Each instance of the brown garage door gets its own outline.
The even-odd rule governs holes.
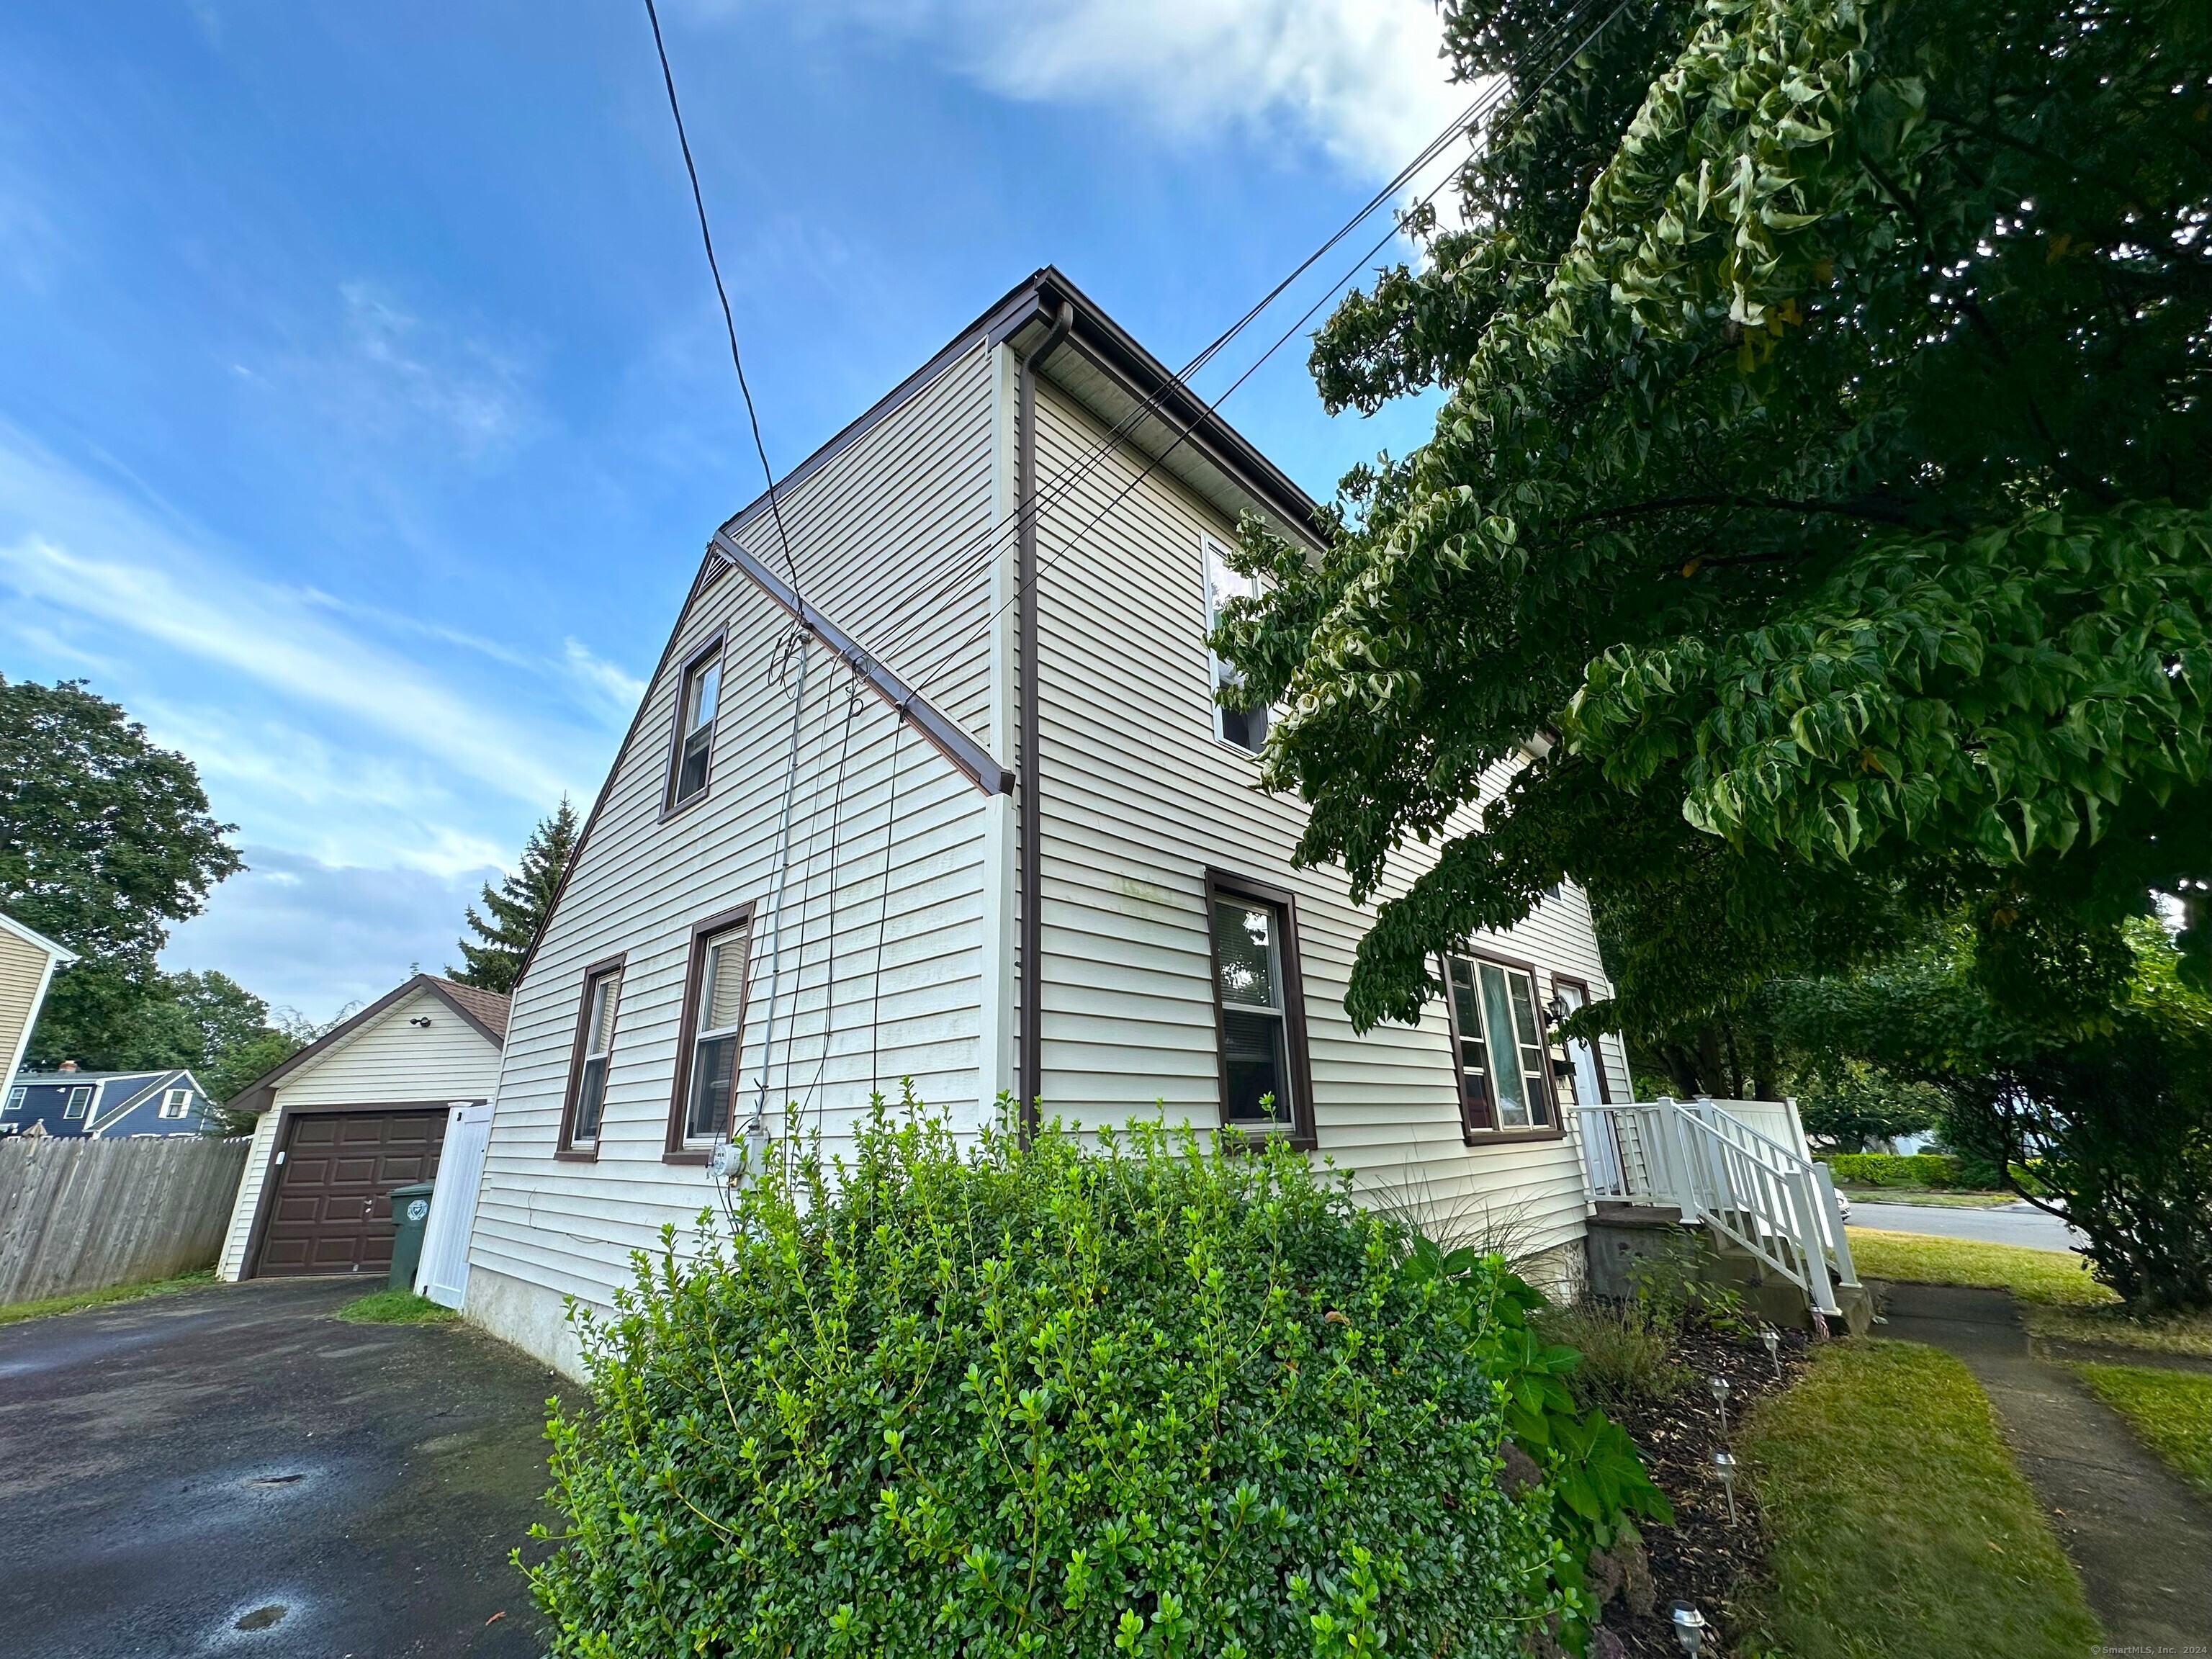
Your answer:
[[[445,1111],[365,1111],[296,1115],[289,1121],[282,1165],[256,1272],[264,1276],[389,1272],[394,1232],[389,1194],[393,1188],[434,1177],[447,1121]]]

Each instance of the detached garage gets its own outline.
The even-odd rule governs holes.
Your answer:
[[[218,1269],[222,1279],[310,1274],[386,1274],[391,1267],[394,1229],[389,1197],[393,1188],[435,1177],[447,1127],[459,1109],[488,1103],[496,1090],[508,1008],[507,997],[419,974],[264,1076],[234,1103],[260,1114]]]

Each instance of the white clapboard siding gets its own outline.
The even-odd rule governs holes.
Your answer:
[[[271,1159],[280,1146],[287,1110],[296,1107],[442,1105],[461,1100],[489,1100],[496,1088],[501,1066],[500,1048],[434,993],[422,989],[403,998],[280,1083],[258,1120],[217,1268],[217,1279],[234,1282],[245,1275],[246,1258]],[[417,1017],[430,1020],[428,1028],[409,1024]]]
[[[703,1169],[664,1162],[691,927],[745,902],[755,908],[739,1109],[763,1097],[779,1124],[793,1102],[834,1151],[874,1089],[910,1076],[924,1098],[976,1114],[996,1079],[979,1061],[988,814],[1006,810],[984,796],[818,647],[808,650],[771,1049],[767,1043],[776,939],[775,878],[798,681],[798,659],[780,653],[789,618],[748,579],[709,567],[687,605],[524,981],[517,988],[473,1238],[466,1311],[495,1333],[573,1370],[558,1298],[569,1294],[602,1306],[667,1223],[686,1228],[714,1196]],[[917,681],[945,712],[990,744],[990,559],[981,556],[995,496],[992,356],[980,346],[781,497],[781,515],[805,599]],[[626,959],[596,1160],[555,1158],[586,969],[619,953]],[[682,662],[724,629],[723,684],[707,799],[661,817]],[[747,549],[781,574],[784,544],[764,513],[738,530]],[[915,606],[921,592],[942,593],[932,612]]]
[[[1355,951],[1372,911],[1349,902],[1341,873],[1291,866],[1306,811],[1297,801],[1256,792],[1257,763],[1212,737],[1200,533],[1227,541],[1236,529],[1159,472],[1138,483],[1143,462],[1122,450],[1045,509],[1041,527],[1045,834],[1042,1083],[1045,1110],[1090,1125],[1161,1110],[1172,1121],[1217,1121],[1218,1085],[1203,872],[1210,865],[1295,892],[1320,1148],[1386,1197],[1532,1251],[1563,1244],[1578,1235],[1584,1201],[1574,1147],[1565,1139],[1466,1147],[1459,1127],[1445,1013],[1433,1003],[1421,1024],[1356,1034],[1341,1006]],[[1494,945],[1544,970],[1579,978],[1599,997],[1607,989],[1582,898],[1570,890]],[[1039,443],[1040,474],[1050,477],[1092,447],[1100,424],[1048,383]],[[1384,896],[1399,892],[1434,856],[1419,846],[1398,854]],[[1628,1094],[1617,1044],[1607,1041],[1604,1055],[1617,1097]]]

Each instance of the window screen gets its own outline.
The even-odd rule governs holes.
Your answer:
[[[93,1091],[89,1085],[81,1085],[70,1089],[64,1109],[64,1119],[81,1119],[85,1116],[92,1099]]]
[[[582,1053],[568,1136],[570,1145],[595,1145],[603,1120],[613,1037],[619,1002],[622,973],[617,969],[598,974],[587,982],[585,999]]]
[[[680,805],[700,793],[708,783],[719,693],[720,656],[718,653],[692,665],[686,672],[679,702],[678,749],[670,805]]]
[[[732,1124],[746,982],[749,929],[739,926],[706,940],[697,983],[697,1006],[689,1093],[684,1124],[684,1139],[687,1145],[707,1145],[728,1133]]]
[[[1283,957],[1285,928],[1279,906],[1231,895],[1217,895],[1213,905],[1213,930],[1221,1019],[1224,1093],[1222,1115],[1227,1123],[1287,1129],[1294,1121],[1294,1085],[1291,1074]]]

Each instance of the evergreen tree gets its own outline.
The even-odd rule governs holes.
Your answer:
[[[497,889],[488,884],[482,890],[482,901],[489,920],[471,904],[465,920],[479,942],[459,941],[465,966],[447,970],[447,976],[459,983],[505,994],[512,988],[526,952],[550,907],[556,889],[574,848],[580,825],[569,799],[565,795],[554,812],[540,822],[526,842],[517,872],[505,877]]]

